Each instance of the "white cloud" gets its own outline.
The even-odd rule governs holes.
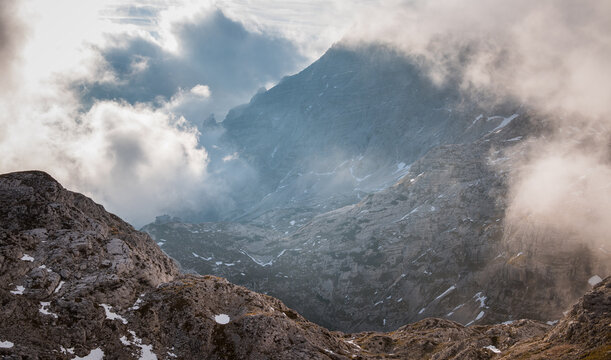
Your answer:
[[[191,93],[203,98],[208,98],[212,95],[210,89],[207,85],[203,85],[199,84],[195,86],[190,90]]]

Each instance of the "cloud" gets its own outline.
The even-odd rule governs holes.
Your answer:
[[[122,215],[136,225],[142,225],[163,213],[185,208],[194,208],[198,205],[193,202],[205,190],[207,154],[198,144],[198,131],[187,124],[183,118],[178,118],[162,110],[155,110],[142,105],[131,105],[124,102],[104,101],[95,103],[86,113],[78,113],[78,102],[59,102],[57,108],[36,108],[31,119],[20,113],[10,124],[4,124],[7,135],[0,143],[0,152],[6,155],[0,159],[0,170],[7,171],[30,169],[39,169],[47,171],[58,178],[66,187],[83,192],[105,205],[109,210]]]
[[[535,143],[533,151],[544,151],[514,170],[510,196],[511,202],[507,212],[507,224],[514,235],[522,233],[528,240],[542,240],[532,235],[548,232],[565,237],[570,237],[599,246],[610,246],[609,235],[611,228],[610,216],[611,212],[611,167],[608,160],[608,154],[598,153],[593,149],[587,152],[579,149],[573,144],[556,141],[541,143]]]
[[[82,97],[69,86],[74,76],[83,79],[97,78],[100,83],[114,83],[122,81],[108,71],[105,61],[96,55],[95,47],[83,42],[86,38],[92,41],[104,39],[102,35],[89,36],[97,20],[97,12],[85,7],[72,23],[68,13],[65,19],[54,15],[66,5],[82,6],[82,2],[63,0],[51,5],[33,0],[29,2],[1,3],[2,35],[17,36],[2,43],[2,59],[19,59],[1,69],[14,80],[9,91],[0,96],[0,172],[34,169],[46,170],[71,190],[83,192],[136,225],[142,225],[162,213],[196,206],[198,195],[206,192],[208,154],[198,142],[199,132],[182,117],[175,114],[167,103],[154,107],[147,104],[130,104],[120,99],[92,101],[86,107],[81,103]],[[149,61],[144,57],[134,57],[134,61],[128,64],[130,74],[146,71]],[[82,30],[61,34],[63,21]],[[24,24],[21,32],[7,30],[16,28],[8,24],[19,24],[27,15],[30,22]],[[50,11],[48,18],[37,11]],[[62,43],[57,45],[57,37],[62,37]]]
[[[364,41],[380,41],[394,45],[408,56],[420,62],[435,82],[458,81],[463,91],[476,94],[492,94],[502,101],[509,98],[521,101],[527,108],[535,110],[552,130],[544,136],[539,136],[524,150],[525,154],[511,171],[506,224],[508,229],[529,229],[526,238],[551,231],[569,234],[580,241],[601,241],[611,247],[608,235],[611,212],[609,207],[611,174],[611,86],[611,36],[611,3],[597,0],[572,1],[568,0],[547,0],[537,1],[517,0],[508,2],[475,0],[415,0],[388,7],[383,6],[362,17],[347,36],[347,41],[355,46]]]
[[[212,95],[210,89],[207,85],[203,85],[199,84],[195,86],[190,90],[191,93],[201,97],[204,98],[208,98]]]
[[[571,113],[575,112],[594,118],[608,115],[611,96],[607,84],[611,77],[611,70],[607,60],[611,54],[611,41],[608,35],[611,30],[611,3],[597,0],[574,1],[560,0],[494,2],[479,0],[454,1],[450,0],[416,0],[390,8],[383,6],[362,18],[347,36],[348,41],[381,41],[393,44],[410,56],[419,57],[427,67],[432,77],[439,82],[458,75],[465,89],[494,91],[500,96],[514,96],[540,109],[556,113],[560,111]]]
[[[207,216],[213,218],[237,206],[231,196],[233,186],[246,187],[256,176],[243,160],[237,159],[224,163],[221,158],[235,151],[217,145],[222,131],[210,113],[222,114],[230,108],[245,101],[263,84],[277,80],[304,59],[289,41],[246,30],[241,24],[227,18],[213,6],[172,9],[168,2],[147,2],[152,5],[144,11],[141,2],[130,3],[118,11],[112,0],[106,0],[90,4],[75,0],[59,0],[53,4],[40,0],[26,2],[3,2],[0,7],[2,46],[1,71],[14,80],[11,90],[0,97],[0,166],[2,172],[32,169],[48,171],[70,189],[85,193],[138,226],[152,220],[157,215],[168,212],[198,215],[202,202],[207,205]],[[210,147],[217,161],[213,160],[203,146]],[[172,43],[169,38],[176,40],[176,48],[167,45]],[[67,7],[78,11],[64,13]]]
[[[100,54],[107,64],[107,68],[119,82],[99,82],[88,79],[75,83],[81,94],[91,102],[95,99],[107,99],[120,98],[132,103],[147,102],[157,105],[168,100],[182,89],[192,89],[192,93],[201,95],[210,101],[200,102],[196,110],[184,114],[188,120],[197,124],[213,113],[221,120],[229,109],[247,101],[263,84],[277,81],[283,76],[298,69],[305,59],[291,42],[283,39],[247,31],[241,24],[227,18],[221,11],[214,9],[193,20],[172,25],[181,51],[175,52],[168,51],[157,42],[145,37],[138,36],[127,39],[115,39],[115,45],[99,49]],[[207,88],[199,85],[206,84]]]
[[[14,62],[19,58],[19,46],[24,38],[24,27],[18,19],[16,15],[18,9],[14,0],[5,0],[0,3],[0,78],[2,78],[3,85],[0,88],[0,94],[2,94],[10,89],[13,81],[13,70]]]

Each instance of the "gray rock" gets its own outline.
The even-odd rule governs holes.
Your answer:
[[[180,274],[175,265],[146,234],[138,232],[84,196],[67,191],[47,175],[39,171],[0,175],[0,253],[4,259],[0,282],[0,356],[4,359],[70,359],[104,353],[104,359],[178,358],[235,359],[465,359],[489,359],[496,356],[490,346],[507,358],[523,358],[531,351],[549,351],[550,346],[564,352],[560,359],[608,351],[601,343],[608,339],[609,308],[611,293],[611,278],[607,278],[575,306],[569,316],[550,331],[551,326],[526,320],[507,325],[465,327],[449,320],[431,318],[385,333],[368,332],[351,334],[330,331],[310,322],[275,298],[254,292],[218,277]],[[86,234],[92,235],[91,254],[74,253],[70,244]],[[112,267],[100,267],[101,262],[117,257],[131,261],[135,265],[121,273]],[[47,229],[48,240],[44,242],[22,236],[23,232],[42,227]],[[59,279],[60,269],[70,269],[75,276],[63,277],[55,289],[43,299],[46,290],[35,293],[33,289],[47,289]],[[53,213],[45,213],[49,201],[55,204]],[[31,256],[34,261],[22,260],[23,254]]]

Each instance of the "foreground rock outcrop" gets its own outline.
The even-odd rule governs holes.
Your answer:
[[[276,299],[253,292],[217,277],[180,274],[177,267],[146,234],[139,232],[86,197],[66,190],[48,175],[41,172],[23,172],[0,175],[0,355],[4,359],[201,359],[430,359],[549,358],[567,359],[582,358],[609,358],[610,354],[611,278],[605,279],[577,303],[567,317],[554,326],[528,320],[519,320],[509,324],[465,327],[449,320],[429,318],[388,333],[369,332],[350,334],[329,331],[308,321]]]

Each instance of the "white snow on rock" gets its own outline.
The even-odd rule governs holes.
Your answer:
[[[594,286],[603,281],[600,276],[596,275],[594,275],[588,280],[588,283],[592,286]]]
[[[50,306],[50,302],[40,302],[41,308],[40,306],[39,312],[45,315],[51,316],[55,318],[58,318],[58,315],[49,311],[48,308]]]
[[[31,256],[27,254],[24,254],[20,259],[20,260],[32,262],[34,261],[34,258]]]
[[[466,324],[465,326],[468,326],[479,320],[484,316],[485,312],[483,311],[479,312],[475,319]]]
[[[289,224],[292,226],[293,226],[297,223],[296,222],[295,220],[291,220]]]
[[[552,321],[547,321],[546,324],[553,326],[557,324],[558,322],[558,320],[554,320]]]
[[[99,348],[97,348],[92,350],[89,354],[84,357],[80,357],[76,356],[73,360],[102,360],[104,356],[104,352]]]
[[[427,308],[422,308],[418,313],[418,314],[422,314],[426,309]]]
[[[104,308],[106,317],[106,319],[113,320],[120,320],[123,324],[127,324],[128,322],[126,319],[119,315],[113,312],[112,311],[112,307],[106,304],[100,304],[100,306]]]
[[[487,308],[485,302],[487,299],[488,298],[481,293],[483,292],[479,292],[475,294],[473,298],[477,301],[480,302],[480,308]]]
[[[137,310],[140,308],[140,304],[144,301],[141,299],[145,296],[144,292],[143,294],[140,294],[140,295],[133,305],[127,310],[132,311]]]
[[[199,258],[203,260],[208,261],[212,260],[212,257],[207,258],[199,255],[193,252],[192,253],[192,254],[194,257]]]
[[[37,268],[45,270],[48,272],[52,272],[53,271],[45,266],[47,265],[42,264],[44,265],[41,265]]]
[[[452,285],[445,291],[434,299],[437,300],[438,300],[442,298],[457,288],[456,287],[455,285]]]
[[[74,354],[74,348],[65,348],[62,346],[60,346],[60,349],[63,354]]]
[[[65,283],[66,282],[62,280],[55,289],[53,293],[58,293],[62,287]]]
[[[490,346],[483,347],[490,350],[495,353],[501,353],[501,351],[499,349],[492,345],[488,345]]]
[[[14,345],[15,344],[9,341],[0,341],[0,348],[13,348]]]
[[[240,250],[241,253],[247,256],[254,262],[258,265],[264,267],[273,265],[273,260],[267,261],[269,262],[264,262],[255,258],[249,254],[245,251],[244,250]]]
[[[12,294],[17,295],[23,295],[25,289],[24,286],[18,285],[15,290],[9,292]]]
[[[224,325],[229,323],[230,322],[230,318],[228,315],[224,314],[214,315],[214,320],[219,324]]]
[[[142,339],[136,336],[134,331],[130,330],[129,332],[133,339],[132,341],[128,340],[126,336],[121,336],[120,340],[123,345],[128,346],[132,345],[140,348],[141,350],[139,360],[156,360],[158,359],[156,355],[153,351],[153,345],[146,345],[142,343]]]
[[[490,117],[486,120],[488,121],[492,121],[490,120],[502,118],[503,119],[501,123],[492,130],[491,129],[490,133],[493,133],[507,126],[508,125],[515,119],[520,115],[518,114],[514,114],[508,117],[496,116]]]

